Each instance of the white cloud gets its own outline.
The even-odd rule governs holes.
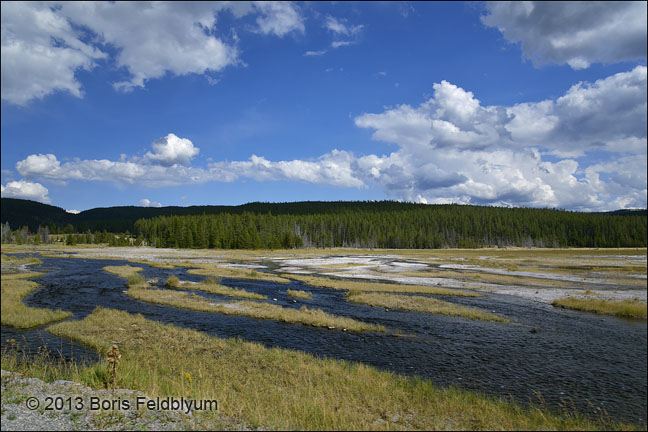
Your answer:
[[[350,41],[334,41],[331,43],[331,47],[335,49],[340,47],[347,46],[351,45],[353,43]]]
[[[617,74],[592,83],[578,83],[559,98],[510,106],[484,106],[471,92],[445,81],[433,85],[435,95],[417,106],[399,105],[379,113],[365,113],[353,119],[358,127],[371,129],[373,139],[393,143],[397,147],[388,155],[355,155],[345,150],[334,150],[313,160],[270,161],[255,154],[247,161],[212,162],[205,168],[191,167],[191,160],[199,151],[190,141],[171,134],[153,143],[153,151],[140,158],[123,156],[119,161],[99,160],[73,160],[62,163],[52,154],[32,154],[15,165],[23,177],[57,180],[113,181],[155,187],[253,179],[257,181],[291,181],[359,188],[374,186],[382,188],[391,198],[432,203],[465,203],[508,206],[556,207],[578,210],[610,210],[622,207],[646,207],[646,67],[640,66],[631,71]],[[605,152],[606,163],[594,162],[590,155]]]
[[[199,153],[199,148],[194,147],[193,143],[189,139],[177,137],[174,133],[169,133],[166,137],[158,139],[151,144],[155,153],[147,152],[143,159],[166,166],[169,166],[177,164],[185,166],[188,166],[193,158]]]
[[[21,181],[16,181],[8,182],[6,186],[0,185],[1,196],[7,198],[17,198],[31,200],[48,204],[52,201],[48,196],[48,189],[41,184],[27,181]]]
[[[262,13],[256,20],[259,27],[260,32],[264,34],[272,34],[281,37],[291,32],[295,31],[303,33],[305,31],[305,27],[303,23],[303,19],[296,6],[290,2],[274,1],[259,1],[254,3],[255,7]]]
[[[73,209],[67,210],[68,209],[64,210],[68,213],[73,214],[78,214],[81,212],[78,210]]]
[[[162,207],[162,204],[158,202],[154,201],[150,201],[149,199],[144,198],[139,201],[140,206],[145,207],[154,207],[158,208]]]
[[[321,50],[317,51],[306,51],[304,54],[304,56],[319,56],[323,55],[327,53],[327,50]]]
[[[355,35],[359,33],[363,30],[364,26],[362,25],[350,25],[346,24],[347,19],[338,19],[331,16],[327,16],[324,25],[328,30],[338,35],[351,36]]]
[[[528,2],[486,2],[487,15],[481,17],[483,24],[492,27],[497,27],[507,40],[514,43],[521,42],[522,52],[538,66],[551,62],[559,64],[568,64],[574,69],[588,68],[591,63],[612,63],[646,58],[647,42],[647,7],[646,2],[625,1],[621,2]]]
[[[354,175],[354,163],[355,159],[351,153],[344,151],[334,150],[329,153],[321,156],[315,161],[305,161],[299,160],[271,162],[262,157],[252,155],[249,161],[221,162],[210,164],[211,174],[217,178],[226,179],[226,181],[233,181],[240,178],[249,178],[260,181],[299,181],[316,184],[327,184],[344,187],[363,187],[364,183]]]
[[[366,156],[358,160],[358,177],[378,185],[395,198],[431,202],[452,202],[597,210],[612,209],[622,206],[646,207],[646,68],[640,66],[629,72],[620,73],[591,84],[579,83],[558,99],[516,105],[512,107],[483,106],[472,93],[444,81],[434,85],[434,97],[416,107],[401,105],[378,114],[364,114],[355,118],[356,126],[373,129],[373,139],[398,144],[399,150],[388,156]],[[605,165],[590,165],[586,156],[589,151],[608,151],[611,162]],[[558,155],[559,161],[550,162],[543,159],[542,154]],[[603,180],[594,174],[610,171]],[[623,174],[630,168],[635,175]]]
[[[114,88],[126,90],[145,86],[146,80],[157,79],[169,74],[178,76],[220,71],[228,66],[241,64],[235,36],[233,44],[225,42],[214,35],[218,13],[226,8],[237,18],[250,14],[257,14],[257,32],[281,37],[292,31],[304,32],[303,19],[295,5],[283,2],[31,2],[2,2],[2,99],[14,104],[23,105],[34,99],[43,97],[56,91],[67,91],[78,98],[83,96],[82,87],[74,75],[79,69],[92,70],[100,60],[112,61],[126,72],[125,80],[114,83]],[[114,59],[108,55],[115,51]]]
[[[66,19],[55,12],[46,3],[16,2],[2,2],[0,6],[1,10],[1,91],[2,99],[17,105],[25,105],[32,99],[41,98],[55,91],[67,91],[78,98],[83,96],[80,83],[75,79],[75,71],[79,69],[91,70],[95,65],[95,61],[106,57],[103,52],[81,41],[81,35],[78,30],[74,30]]]

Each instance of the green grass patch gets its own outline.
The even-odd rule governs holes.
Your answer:
[[[354,290],[347,293],[347,298],[350,302],[365,304],[372,306],[406,310],[466,318],[477,320],[491,321],[507,323],[511,321],[501,316],[483,311],[478,309],[454,304],[429,297],[374,293],[364,293]]]
[[[16,274],[2,275],[1,286],[1,323],[12,327],[25,329],[39,326],[71,317],[72,313],[58,309],[54,310],[41,308],[28,307],[22,301],[27,295],[38,288],[38,283],[26,279],[42,275],[42,273],[22,273]]]
[[[585,298],[567,297],[568,298],[557,299],[552,302],[552,305],[564,308],[614,316],[624,318],[647,320],[647,306],[646,302],[631,300],[613,301],[609,300]]]
[[[236,339],[221,339],[193,330],[160,323],[121,311],[98,308],[82,320],[57,324],[47,329],[55,335],[75,340],[106,354],[114,339],[114,323],[119,322],[121,327],[119,349],[122,356],[119,365],[117,383],[119,387],[141,390],[150,397],[181,396],[197,399],[218,399],[219,414],[234,418],[250,426],[282,430],[383,430],[404,429],[431,430],[571,430],[623,429],[631,426],[599,420],[590,420],[579,414],[559,415],[537,407],[524,408],[516,404],[454,388],[437,388],[429,381],[378,370],[366,365],[331,359],[322,359],[303,352],[268,347]],[[93,379],[91,374],[78,374],[81,380]],[[194,415],[217,416],[212,411]]]
[[[305,275],[290,274],[286,276],[300,281],[312,286],[344,290],[353,290],[387,292],[429,294],[453,296],[482,297],[482,295],[473,292],[432,286],[416,285],[409,285],[381,283],[341,280]]]
[[[287,295],[292,297],[309,300],[312,300],[312,293],[306,291],[300,290],[294,290],[288,289],[286,292]]]

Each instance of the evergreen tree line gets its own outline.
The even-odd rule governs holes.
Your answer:
[[[92,232],[89,230],[80,233],[76,233],[72,225],[68,225],[63,229],[58,229],[54,224],[52,227],[39,225],[36,232],[31,232],[27,225],[23,226],[16,230],[12,230],[8,222],[0,225],[0,233],[1,243],[30,244],[50,244],[56,242],[68,245],[85,244],[106,244],[110,246],[122,246],[141,245],[143,242],[143,238],[133,239],[129,232],[117,235],[106,231],[98,231]]]
[[[505,208],[450,205],[412,206],[404,210],[393,208],[388,211],[378,211],[373,207],[342,207],[333,212],[306,214],[278,214],[253,212],[163,216],[136,220],[134,230],[138,237],[137,243],[160,247],[241,249],[319,247],[407,248],[471,248],[501,246],[548,247],[647,247],[646,215],[619,216],[608,214],[581,213],[547,209]]]

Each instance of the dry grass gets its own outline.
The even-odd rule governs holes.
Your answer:
[[[286,276],[293,279],[301,281],[309,285],[344,290],[349,290],[372,291],[405,293],[426,294],[453,296],[482,297],[482,295],[469,291],[465,291],[438,287],[434,286],[393,284],[342,280],[331,279],[327,278],[305,275],[300,275],[292,274]]]
[[[406,310],[445,315],[479,320],[501,322],[507,323],[511,321],[506,318],[474,308],[458,305],[428,297],[374,293],[363,293],[356,291],[351,291],[347,294],[347,298],[350,302],[365,304],[372,306]]]
[[[40,308],[28,307],[22,302],[23,298],[39,287],[37,283],[25,279],[36,277],[42,275],[42,273],[23,273],[19,274],[8,274],[2,275],[1,286],[1,323],[8,326],[25,329],[39,326],[71,317],[72,313],[58,309],[54,310]]]
[[[281,283],[289,283],[291,280],[270,273],[253,270],[248,270],[223,267],[213,264],[190,264],[191,267],[198,267],[200,268],[187,270],[189,274],[208,276],[215,276],[233,278],[243,279],[260,280]]]
[[[319,309],[309,309],[304,306],[299,309],[287,308],[267,303],[260,303],[251,301],[215,302],[197,295],[173,290],[159,289],[151,289],[139,272],[141,268],[126,266],[107,266],[104,270],[128,279],[129,288],[127,295],[142,301],[198,311],[245,316],[252,318],[273,320],[282,322],[297,323],[319,327],[346,329],[352,331],[386,331],[383,326],[366,323],[349,318],[329,314]]]
[[[312,293],[301,290],[294,290],[288,289],[286,293],[289,296],[302,299],[311,300],[312,300]]]
[[[600,299],[569,297],[552,301],[552,305],[570,309],[620,317],[647,320],[647,306],[646,302],[633,300],[613,301]]]
[[[231,297],[252,299],[261,300],[267,300],[267,296],[241,289],[233,288],[219,284],[218,281],[212,278],[207,278],[204,282],[195,283],[184,281],[180,281],[176,276],[171,276],[167,281],[166,285],[172,288],[190,290],[197,290],[214,294]],[[173,285],[169,284],[170,278],[175,278]]]
[[[99,308],[82,320],[58,324],[48,328],[53,334],[78,341],[106,354],[117,336],[122,356],[117,386],[138,389],[151,397],[182,396],[197,399],[218,399],[219,413],[202,413],[206,416],[227,415],[255,428],[286,430],[382,430],[405,429],[432,430],[584,430],[627,428],[627,425],[587,420],[576,414],[558,415],[536,408],[526,409],[516,405],[454,388],[436,388],[429,381],[401,376],[356,363],[318,358],[302,352],[266,347],[236,339],[221,339],[193,330],[166,325],[120,311]],[[119,322],[124,329],[115,337],[114,322]],[[92,373],[79,373],[81,377],[92,381]]]

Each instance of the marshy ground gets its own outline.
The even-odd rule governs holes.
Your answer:
[[[263,373],[265,355],[292,358],[288,363],[271,363],[284,372],[281,377],[271,374],[262,385],[229,386],[216,396],[226,401],[224,413],[265,427],[322,429],[459,428],[546,428],[550,429],[620,427],[620,421],[645,427],[646,391],[646,249],[620,249],[539,250],[535,249],[428,250],[358,250],[224,251],[133,248],[3,247],[4,254],[40,253],[42,264],[31,266],[38,271],[51,271],[33,280],[42,286],[24,299],[27,306],[68,311],[75,318],[47,328],[67,340],[75,340],[100,352],[116,339],[136,357],[147,356],[147,370],[155,376],[144,378],[135,365],[123,384],[150,393],[177,393],[188,389],[181,365],[164,365],[159,331],[191,339],[190,330],[210,338],[205,347],[233,337],[263,345],[259,355],[232,368],[242,374]],[[566,298],[597,302],[599,313],[615,313],[608,303],[624,300],[640,312],[636,321],[553,307],[551,302]],[[278,318],[283,313],[298,317],[300,312],[320,310],[326,317],[335,316],[370,325],[358,333],[328,322],[317,328],[308,322]],[[320,357],[364,363],[389,375],[371,375],[370,388],[358,385],[368,377],[310,362]],[[189,373],[201,375],[201,393],[213,388],[215,372],[205,366],[208,358],[221,358],[222,350],[203,347],[200,353],[182,360],[187,364],[206,355]],[[155,327],[156,338],[131,335],[130,323],[110,331],[110,324],[130,322],[133,313],[143,314],[142,328],[161,322],[173,327]],[[517,402],[569,413],[566,417],[526,408],[500,408],[493,399],[510,396]],[[102,271],[105,266],[140,268],[142,286]],[[315,395],[332,391],[351,408],[329,403]],[[4,296],[3,292],[3,347],[7,347],[5,332],[16,338],[29,335],[4,325]],[[362,392],[385,396],[391,409],[380,408],[378,401],[359,397]],[[279,398],[293,388],[307,404],[290,399],[285,407]],[[324,385],[311,368],[328,370],[332,388]],[[406,376],[424,378],[424,384],[399,384]],[[304,357],[290,357],[293,350],[309,353]],[[466,315],[447,313],[449,304]],[[228,354],[225,359],[239,357],[246,349]],[[131,344],[130,335],[138,341],[142,354]],[[467,311],[484,313],[481,319],[469,316]],[[444,392],[437,389],[461,388],[460,393]],[[161,388],[167,376],[174,384]],[[355,385],[342,385],[341,377]],[[485,398],[464,391],[490,395]],[[249,389],[255,396],[242,395]]]

